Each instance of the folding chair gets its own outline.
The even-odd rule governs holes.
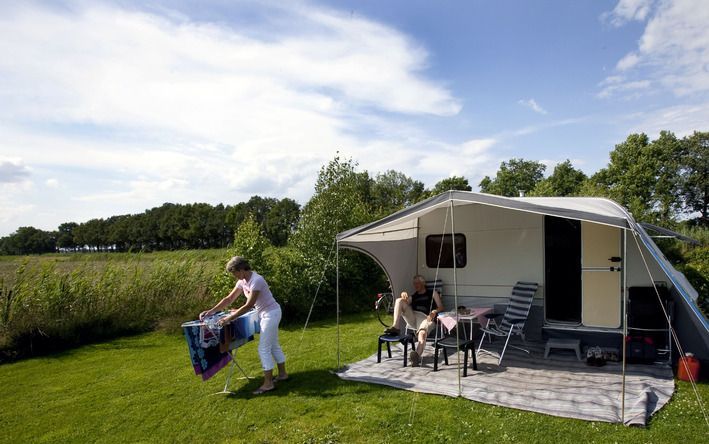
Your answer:
[[[505,343],[499,357],[498,366],[501,362],[512,335],[520,335],[524,344],[524,327],[530,311],[533,298],[538,288],[538,284],[529,282],[517,282],[513,288],[511,296],[502,320],[498,326],[487,326],[481,329],[483,334],[480,340],[476,355],[482,352],[494,356],[498,354],[482,348],[484,341],[485,335],[502,337],[506,337]],[[529,350],[512,345],[509,346],[523,351],[529,354]]]

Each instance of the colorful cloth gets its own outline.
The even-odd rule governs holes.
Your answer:
[[[203,381],[209,379],[228,364],[232,359],[229,351],[237,348],[254,339],[254,334],[259,331],[256,313],[252,312],[246,313],[223,327],[218,325],[217,321],[229,313],[220,312],[202,321],[193,321],[182,324],[183,330],[185,336],[192,365],[196,375],[201,375]]]

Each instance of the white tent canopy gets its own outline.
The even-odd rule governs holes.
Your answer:
[[[629,250],[627,260],[632,256],[632,265],[626,261],[623,268],[632,268],[636,276],[647,271],[645,279],[651,286],[657,280],[669,281],[670,286],[679,296],[684,313],[683,322],[692,324],[691,332],[697,332],[700,344],[695,353],[709,359],[709,323],[695,304],[697,293],[687,281],[682,274],[673,268],[646,232],[623,207],[608,199],[587,197],[540,197],[508,198],[486,194],[460,191],[450,191],[433,197],[374,222],[338,234],[337,239],[338,246],[363,252],[373,258],[384,270],[395,294],[409,287],[411,278],[421,267],[421,241],[423,225],[434,216],[430,213],[450,210],[456,231],[462,228],[491,222],[480,219],[477,214],[497,214],[495,224],[510,225],[507,233],[529,231],[529,227],[517,228],[510,220],[515,218],[541,220],[528,215],[552,216],[579,221],[598,227],[612,227],[623,232],[626,240],[625,245]],[[534,268],[540,281],[543,280],[544,257],[540,247],[529,253],[529,244],[502,245],[509,239],[501,237],[488,239],[481,237],[476,245],[481,249],[514,248],[526,257],[524,265],[517,265],[516,271]],[[535,239],[543,239],[543,230],[539,222],[535,222]],[[626,288],[629,280],[633,277],[624,279]]]

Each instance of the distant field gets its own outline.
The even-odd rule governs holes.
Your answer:
[[[58,254],[18,257],[0,257],[0,361],[74,346],[80,344],[153,329],[166,319],[180,318],[214,303],[214,297],[234,283],[224,275],[223,265],[228,255],[227,249],[219,250],[197,250],[133,254],[129,253],[98,253]]]
[[[25,263],[31,267],[35,267],[48,264],[53,264],[58,272],[70,272],[80,267],[100,268],[109,263],[118,263],[133,262],[149,264],[157,260],[164,261],[189,258],[198,263],[202,263],[206,265],[221,264],[225,261],[228,255],[228,249],[213,249],[209,250],[193,250],[165,251],[145,253],[63,253],[26,256],[0,256],[0,283],[9,288],[14,284],[18,267]]]

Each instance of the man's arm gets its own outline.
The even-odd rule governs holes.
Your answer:
[[[433,294],[433,298],[436,305],[436,308],[432,310],[428,317],[429,321],[433,321],[436,317],[438,313],[442,312],[444,310],[443,305],[441,301],[440,294],[438,291],[434,291]]]

